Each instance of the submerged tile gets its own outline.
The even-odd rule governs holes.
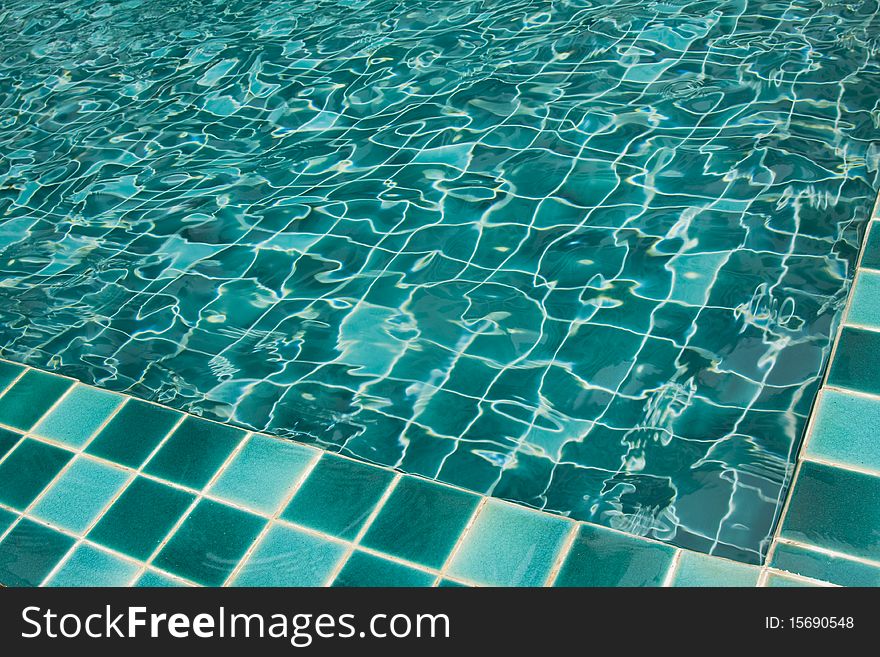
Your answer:
[[[880,369],[880,332],[849,327],[844,327],[840,334],[837,347],[828,376],[828,384],[870,393],[880,393],[880,377],[876,376]]]
[[[67,390],[74,383],[69,379],[35,370],[29,370],[0,397],[0,423],[7,425],[12,428],[25,431],[30,430],[41,417]]]
[[[227,466],[210,489],[211,494],[229,501],[270,515],[274,513],[290,491],[291,487],[298,481],[316,454],[314,450],[291,442],[256,434],[250,437],[245,445]]]
[[[78,448],[82,446],[123,401],[124,397],[87,386],[77,385],[70,392],[33,430],[35,434]]]
[[[24,517],[0,543],[0,584],[8,586],[38,586],[64,556],[76,541],[72,538]]]
[[[320,586],[326,583],[337,564],[348,549],[346,545],[328,540],[297,529],[275,524],[269,530],[246,560],[232,583],[236,586]]]
[[[162,445],[156,453],[142,469],[145,473],[199,490],[206,485],[246,435],[242,430],[201,419],[188,415]]]
[[[170,431],[182,416],[180,413],[135,399],[129,399],[126,403],[89,445],[86,452],[132,468],[139,468]]]
[[[771,563],[775,568],[813,579],[845,586],[866,586],[875,587],[880,586],[880,566],[874,566],[844,558],[830,555],[814,550],[784,543],[777,543]]]
[[[361,545],[430,567],[438,568],[442,566],[471,517],[479,500],[479,496],[412,477],[403,477],[399,481],[361,541]]]
[[[0,465],[0,502],[21,510],[25,509],[57,475],[73,456],[72,452],[32,439],[25,439],[15,448]]]
[[[427,587],[432,585],[436,577],[429,573],[409,567],[403,564],[384,559],[365,552],[355,551],[349,558],[331,585],[337,587]]]
[[[491,499],[480,511],[464,538],[447,571],[450,576],[489,586],[539,586],[543,585],[573,524],[559,517],[526,509]]]
[[[196,582],[210,586],[218,586],[222,584],[238,563],[264,526],[265,520],[249,513],[203,498],[155,558],[154,563],[158,567]]]
[[[194,498],[193,494],[138,476],[105,513],[87,536],[90,540],[140,560],[146,560],[167,535],[190,505]]]
[[[553,586],[584,587],[617,586],[629,587],[642,586],[658,586],[663,584],[676,550],[669,546],[632,537],[599,527],[583,524],[555,581]]]
[[[856,472],[805,461],[802,465],[793,490],[781,532],[782,537],[851,555],[880,561],[880,490],[880,478]]]
[[[805,449],[806,454],[819,458],[852,465],[880,470],[880,440],[878,440],[878,427],[880,427],[880,399],[869,398],[832,390],[825,390],[815,411],[810,436]]]
[[[682,550],[671,585],[678,587],[752,587],[756,586],[760,572],[759,567],[734,562],[720,558]]]
[[[86,530],[130,478],[132,473],[82,457],[78,457],[71,465],[57,480],[32,510],[32,515],[75,533],[81,533]]]
[[[393,479],[393,473],[383,469],[324,453],[282,514],[284,519],[346,539],[354,539]]]
[[[45,585],[59,587],[65,586],[74,587],[96,587],[100,586],[115,587],[125,586],[129,584],[139,568],[136,563],[122,559],[110,553],[85,543],[81,543],[74,549],[72,553],[46,583]]]

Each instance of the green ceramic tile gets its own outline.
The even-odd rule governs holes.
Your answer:
[[[32,510],[31,514],[75,533],[83,533],[108,504],[131,476],[130,472],[85,458],[79,456],[58,479]]]
[[[2,508],[0,508],[0,534],[7,530],[6,529],[10,527],[15,520],[19,515],[17,514]]]
[[[123,397],[94,388],[78,384],[34,429],[35,434],[79,448],[85,443],[123,401]]]
[[[265,524],[265,519],[207,499],[202,499],[154,560],[157,567],[201,584],[212,586],[221,585],[253,542]]]
[[[187,416],[180,426],[176,429],[144,467],[145,473],[200,490],[206,485],[246,435],[242,430],[191,416]]]
[[[0,459],[2,459],[6,454],[10,452],[20,439],[21,439],[22,435],[13,431],[2,428],[0,428]]]
[[[89,445],[86,452],[134,468],[139,468],[169,432],[183,414],[138,400],[130,399],[126,403],[107,425]]]
[[[103,550],[98,549],[88,544],[82,543],[75,548],[70,556],[45,584],[49,586],[90,587],[102,586],[115,587],[125,586],[129,584],[139,569],[138,565],[133,562],[127,561]]]
[[[723,559],[693,552],[682,551],[679,560],[672,583],[677,587],[752,587],[756,586],[760,571],[759,567],[734,562]]]
[[[282,514],[285,519],[346,539],[353,539],[357,534],[394,477],[392,472],[331,455],[324,454]]]
[[[0,502],[18,509],[23,510],[41,493],[43,489],[61,470],[73,456],[72,452],[31,439],[26,439],[17,446],[0,465]]]
[[[671,546],[651,542],[590,525],[582,525],[555,581],[554,586],[594,587],[603,586],[658,586],[662,584],[671,564],[675,551]]]
[[[8,586],[38,586],[64,556],[74,543],[74,539],[24,517],[0,543],[0,584]]]
[[[291,442],[260,435],[252,435],[244,446],[227,466],[209,491],[213,495],[267,514],[274,514],[293,486],[298,481],[315,455],[316,451]]]
[[[859,273],[857,282],[853,290],[847,317],[847,323],[858,324],[880,329],[880,272],[863,271]]]
[[[399,481],[361,542],[364,546],[430,567],[441,568],[473,513],[479,500],[479,496],[412,477],[403,477]]]
[[[146,570],[133,585],[136,587],[186,587],[190,585],[175,578],[166,575],[160,572],[153,570]]]
[[[880,399],[877,400],[830,390],[825,390],[815,412],[813,427],[805,452],[811,456],[880,470],[880,443],[876,427],[880,427]]]
[[[195,497],[190,493],[164,485],[139,476],[133,481],[88,534],[90,540],[141,560],[147,559],[165,537],[189,506]]]
[[[870,268],[880,270],[880,221],[874,221],[871,225],[870,231],[866,239],[862,257],[860,264],[861,268]]]
[[[880,376],[876,373],[880,372],[880,331],[871,331],[849,327],[845,327],[841,333],[828,378],[829,384],[846,388],[873,393],[880,393]]]
[[[771,564],[776,569],[783,570],[806,577],[845,586],[868,586],[875,587],[880,586],[880,569],[863,563],[822,553],[817,551],[782,543],[778,543],[773,556]]]
[[[244,564],[233,582],[234,586],[320,586],[326,583],[330,575],[347,549],[345,545],[327,540],[302,531],[276,524],[268,531]]]
[[[25,368],[22,366],[4,361],[0,361],[0,394]]]
[[[822,547],[846,554],[880,561],[880,478],[864,474],[804,461],[792,492],[788,511],[784,521],[782,535],[796,541]]]
[[[36,370],[28,370],[0,399],[0,423],[19,430],[30,430],[40,418],[64,393],[74,383],[68,379]]]
[[[431,586],[436,578],[434,575],[360,551],[355,551],[347,561],[331,586],[338,587],[426,587]]]
[[[802,580],[784,576],[774,573],[772,573],[767,576],[765,586],[778,588],[783,587],[815,587],[819,585]]]
[[[448,572],[452,576],[483,585],[498,586],[539,586],[543,585],[573,524],[561,518],[504,503],[498,500],[490,500],[481,510],[454,557]]]

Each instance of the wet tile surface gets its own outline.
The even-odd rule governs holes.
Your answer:
[[[94,439],[89,445],[86,451],[91,454],[134,468],[140,467],[181,418],[180,414],[161,407],[138,400],[130,399]]]
[[[80,449],[106,421],[124,400],[122,396],[110,393],[91,387],[77,385],[33,430],[37,435]]]
[[[479,498],[466,492],[414,478],[404,478],[399,481],[361,542],[364,546],[433,568],[441,567],[449,555],[476,508]]]
[[[880,561],[880,477],[833,467],[807,461],[803,463],[793,491],[788,511],[782,527],[782,537],[859,557]]]
[[[877,427],[880,427],[880,398],[864,397],[833,390],[827,390],[823,393],[816,411],[810,437],[806,447],[806,453],[812,457],[865,468],[871,468],[880,472],[880,444]]]
[[[846,326],[841,333],[836,353],[829,372],[828,383],[832,385],[873,394],[880,394],[880,379],[877,375],[880,370],[880,331],[865,330]]]
[[[71,380],[53,376],[46,373],[34,370],[29,370],[14,383],[3,395],[0,407],[0,422],[14,429],[23,430],[29,430],[40,418],[67,390],[73,384]]]
[[[30,439],[24,439],[0,464],[0,502],[22,511],[32,503],[50,481],[52,481],[73,456],[72,452]]]
[[[368,586],[397,587],[421,587],[430,586],[435,578],[432,574],[419,570],[363,552],[355,552],[346,562],[341,571],[335,579],[332,585],[336,587],[364,587]]]
[[[880,586],[880,564],[871,565],[852,560],[842,556],[834,556],[809,548],[781,543],[775,549],[771,563],[773,567],[813,579],[845,586]]]
[[[120,391],[566,515],[688,547],[756,563],[763,555],[838,319],[876,190],[873,113],[880,81],[874,61],[876,10],[810,0],[793,5],[760,1],[640,4],[629,2],[495,4],[466,0],[428,5],[271,0],[254,9],[211,0],[168,12],[163,4],[116,3],[99,12],[71,11],[78,3],[34,0],[10,7],[0,54],[1,77],[20,80],[5,102],[21,110],[0,123],[0,140],[17,145],[0,177],[6,195],[0,221],[0,354]],[[130,443],[104,435],[93,452],[138,468],[161,438],[145,435]],[[24,402],[0,408],[0,424],[26,425],[40,408]],[[424,50],[409,57],[376,59],[375,52],[408,50],[413,42]],[[206,48],[206,32],[229,34]]]
[[[18,522],[0,543],[0,582],[8,586],[19,586],[38,585],[49,574],[74,543],[74,539],[35,522],[25,518]]]
[[[753,587],[757,584],[760,573],[759,567],[746,565],[720,559],[713,559],[696,553],[681,552],[672,581],[672,585],[678,587]]]
[[[582,525],[573,545],[554,583],[555,586],[595,587],[602,586],[659,586],[663,583],[672,563],[675,550],[662,544],[635,540],[622,534],[587,525]]]

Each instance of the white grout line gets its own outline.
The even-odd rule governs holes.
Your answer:
[[[488,497],[482,496],[479,500],[471,515],[460,533],[438,572],[438,577],[432,586],[437,586],[446,575],[447,571],[464,541],[466,536],[470,531],[480,513],[488,502]]]
[[[310,475],[321,458],[322,454],[315,454],[280,502],[274,512],[259,533],[251,543],[236,565],[225,579],[222,586],[228,586],[238,575],[240,571],[250,558],[254,551],[272,527],[276,525],[282,513]],[[225,470],[224,466],[221,470]]]
[[[557,579],[579,533],[580,523],[572,523],[573,525],[570,529],[569,533],[565,538],[546,578],[544,584],[547,587],[552,587]]]
[[[670,563],[662,584],[660,585],[663,587],[672,587],[680,562],[681,557],[683,550],[677,548]],[[707,555],[711,557],[713,555]]]

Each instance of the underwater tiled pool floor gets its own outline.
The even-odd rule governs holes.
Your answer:
[[[19,583],[60,583],[92,570],[121,581],[157,572],[202,584],[239,583],[271,577],[352,584],[369,575],[386,581],[551,584],[590,580],[598,558],[609,584],[695,582],[714,570],[763,583],[784,581],[765,561],[822,581],[807,565],[843,559],[873,571],[872,461],[838,454],[846,440],[824,429],[844,417],[870,412],[879,388],[874,232],[814,421],[821,430],[796,461],[840,324],[877,189],[880,12],[867,0],[560,3],[402,0],[273,0],[254,6],[217,0],[0,2],[0,147],[0,350],[9,386],[0,400],[0,508],[10,524],[0,541],[0,560]],[[304,505],[334,489],[334,476],[361,482],[357,508]],[[827,523],[847,509],[852,527],[828,527],[802,509],[839,484],[859,493],[841,502],[824,495]],[[315,553],[314,564],[268,573],[296,541]],[[424,504],[438,509],[409,540],[391,541]],[[155,525],[133,520],[155,503]],[[629,549],[650,553],[634,566]]]

